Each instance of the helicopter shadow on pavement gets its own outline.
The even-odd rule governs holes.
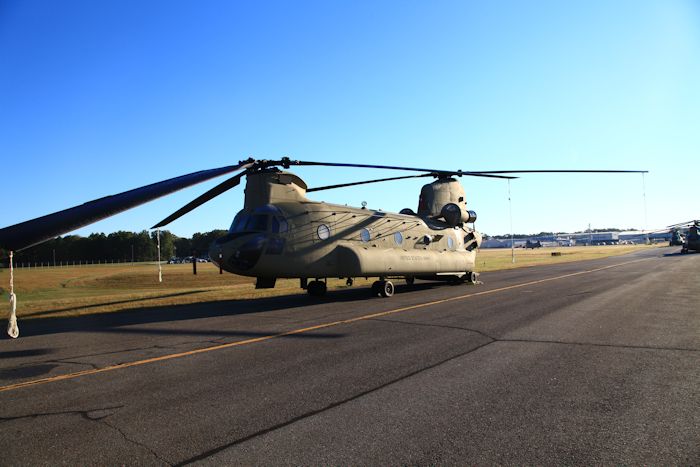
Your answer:
[[[300,294],[253,299],[219,301],[179,305],[158,306],[115,312],[81,316],[22,320],[20,324],[21,336],[26,337],[71,332],[96,332],[162,335],[197,335],[223,337],[259,337],[273,334],[277,332],[235,330],[227,331],[219,329],[203,330],[192,329],[140,328],[133,326],[163,323],[173,323],[181,321],[261,313],[307,307],[319,304],[347,302],[380,299],[371,297],[369,287],[348,289],[332,290],[323,298],[310,297],[306,294]],[[396,285],[396,293],[412,291],[428,290],[441,284],[429,283],[422,283],[411,285]],[[292,338],[334,338],[343,336],[337,333],[305,333],[288,336]]]
[[[697,253],[696,251],[689,251],[686,253],[681,253],[680,250],[672,253],[665,253],[664,252],[663,257],[669,257],[686,256],[690,254]]]

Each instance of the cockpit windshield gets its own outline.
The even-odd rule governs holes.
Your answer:
[[[282,233],[288,231],[288,224],[282,213],[276,206],[270,205],[266,205],[255,209],[251,212],[240,211],[234,219],[228,233],[249,232],[263,232]]]

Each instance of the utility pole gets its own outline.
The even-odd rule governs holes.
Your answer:
[[[511,198],[510,179],[507,180],[508,184],[508,190],[509,212],[510,219],[511,241],[511,249],[512,263],[515,263],[514,244],[513,222],[512,217],[512,205]]]

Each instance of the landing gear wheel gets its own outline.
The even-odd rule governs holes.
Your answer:
[[[389,297],[393,296],[394,292],[394,286],[392,282],[390,281],[379,281],[382,282],[382,287],[380,291],[381,296],[387,298],[385,297]]]
[[[468,271],[465,276],[466,280],[471,284],[477,284],[478,282],[478,273],[472,271]]]
[[[371,287],[371,292],[372,296],[376,296],[389,297],[393,296],[395,289],[393,283],[390,281],[383,280],[379,280],[374,282]]]
[[[407,276],[404,278],[407,285],[412,286],[414,285],[415,281],[415,277],[411,276]]]
[[[317,297],[321,297],[325,295],[327,290],[326,283],[324,282],[315,280],[308,283],[307,292],[312,296]]]

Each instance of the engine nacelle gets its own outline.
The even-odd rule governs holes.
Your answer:
[[[474,211],[464,209],[454,203],[449,203],[444,205],[441,211],[441,216],[445,221],[448,224],[453,227],[467,223],[472,223],[476,221],[477,217],[476,212]]]
[[[421,194],[419,200],[418,215],[433,218],[443,218],[446,223],[454,227],[461,224],[474,222],[476,219],[476,212],[467,210],[466,198],[464,190],[459,181],[453,178],[441,178],[431,183],[424,185],[421,190]]]

